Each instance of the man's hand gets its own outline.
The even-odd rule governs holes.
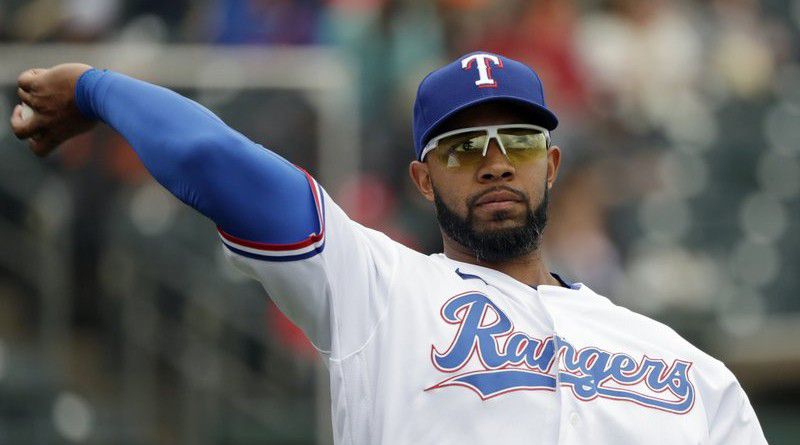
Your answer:
[[[83,117],[75,104],[75,86],[81,75],[92,67],[88,65],[72,63],[55,66],[49,69],[31,69],[24,72],[19,76],[17,93],[21,100],[34,111],[31,116],[23,115],[23,105],[17,105],[12,112],[11,125],[14,134],[21,139],[28,139],[31,150],[39,156],[45,156],[63,142],[90,129],[96,123]]]

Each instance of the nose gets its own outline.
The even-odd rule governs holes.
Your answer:
[[[491,182],[499,180],[509,180],[513,178],[515,173],[515,169],[501,149],[496,139],[492,138],[489,143],[486,155],[477,173],[479,182]]]

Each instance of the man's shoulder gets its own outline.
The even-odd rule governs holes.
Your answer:
[[[593,293],[601,304],[607,308],[618,323],[623,323],[624,329],[628,329],[632,336],[654,342],[653,346],[661,351],[670,350],[682,355],[691,363],[687,376],[697,397],[696,406],[700,407],[705,414],[710,436],[710,442],[719,443],[766,443],[764,436],[755,413],[745,393],[733,372],[721,361],[703,351],[666,324],[618,305],[606,298]]]
[[[610,323],[614,323],[639,341],[646,343],[653,343],[653,347],[657,349],[668,349],[687,358],[698,371],[731,381],[736,381],[735,377],[723,362],[702,350],[671,327],[665,323],[617,304],[605,296],[601,295],[582,285],[582,290],[588,295],[596,299],[596,303],[607,312]]]

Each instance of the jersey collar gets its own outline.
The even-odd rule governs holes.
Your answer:
[[[493,281],[504,282],[510,280],[516,283],[533,288],[532,286],[521,282],[510,276],[495,269],[454,260],[441,253],[432,255],[432,256],[437,257],[455,266],[455,273],[463,279],[479,279],[489,286]],[[543,285],[539,285],[534,288],[538,290],[545,288],[561,289],[566,291],[571,290],[577,291],[582,290],[587,287],[582,283],[571,283],[565,280],[559,274],[551,273],[559,282],[561,286]]]

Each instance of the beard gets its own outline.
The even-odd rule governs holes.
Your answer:
[[[478,230],[476,226],[474,212],[478,199],[487,192],[483,192],[467,199],[467,217],[463,218],[448,207],[442,200],[434,187],[434,200],[438,222],[445,234],[455,241],[473,252],[478,260],[493,263],[501,262],[517,258],[530,253],[538,249],[547,220],[547,212],[549,197],[549,189],[545,186],[541,202],[535,209],[531,209],[530,201],[527,195],[522,192],[506,187],[496,187],[492,191],[500,189],[511,191],[520,196],[520,200],[525,203],[526,209],[523,223],[516,227],[496,229]],[[493,214],[493,221],[501,221],[508,218],[507,211],[498,211]]]

